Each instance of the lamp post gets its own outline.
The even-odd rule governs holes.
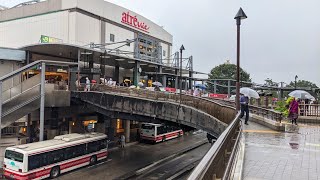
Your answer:
[[[297,88],[297,84],[296,86],[298,76],[296,74],[295,79],[295,91]]]
[[[235,20],[236,18],[237,32],[237,71],[236,88],[236,110],[239,111],[240,109],[239,94],[240,96],[240,31],[241,19],[246,19],[247,17],[241,7],[238,12],[234,18]]]
[[[180,75],[179,87],[180,91],[180,103],[181,105],[182,90],[182,51],[186,49],[184,47],[183,44],[180,48],[180,71],[179,69]]]

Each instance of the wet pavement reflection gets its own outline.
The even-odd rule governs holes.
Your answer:
[[[245,180],[258,179],[268,179],[272,180],[281,179],[285,179],[320,180],[320,125],[310,124],[300,124],[297,126],[288,126],[289,132],[278,132],[253,122],[250,122],[248,126],[244,126],[244,133],[246,145],[245,148],[245,155],[243,176]]]

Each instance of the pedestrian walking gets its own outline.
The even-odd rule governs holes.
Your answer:
[[[246,125],[248,125],[249,115],[249,105],[248,107],[249,102],[249,98],[247,96],[241,95],[240,99],[241,111],[240,118],[243,118],[244,114],[245,113],[246,113],[245,122]]]
[[[298,111],[299,106],[298,103],[294,97],[289,106],[289,116],[291,119],[291,123],[293,124],[294,122],[296,126],[297,125]]]
[[[121,148],[124,148],[125,146],[125,136],[123,135],[120,136],[121,142]]]
[[[86,77],[86,82],[85,91],[90,91],[90,81],[88,77]]]

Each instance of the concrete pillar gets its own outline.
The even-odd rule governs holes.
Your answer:
[[[167,85],[167,76],[166,75],[162,75],[162,83],[163,87],[166,87]]]
[[[134,85],[137,86],[140,79],[140,72],[139,71],[140,67],[140,63],[141,62],[137,61],[135,63],[134,71],[133,69],[134,81]]]
[[[30,141],[31,139],[31,114],[28,114],[27,117],[27,137],[29,138],[28,143],[32,141]]]
[[[231,82],[232,81],[228,80],[228,97],[231,97],[231,88],[230,85],[231,87]]]
[[[90,58],[91,55],[88,56],[89,60],[89,66],[90,70],[92,68],[94,68],[93,65],[94,64],[93,59]],[[89,74],[88,75],[89,79],[92,80],[93,78],[93,74],[91,73]]]
[[[188,89],[188,81],[186,77],[185,79],[185,91],[189,90]]]
[[[130,142],[130,120],[126,120],[125,123],[125,138],[127,143]]]
[[[189,71],[189,89],[192,89],[193,82],[192,77],[193,79],[193,75],[192,71]]]
[[[119,72],[119,66],[115,66],[114,69],[114,71],[113,80],[120,84],[119,80],[120,78],[120,72],[119,74],[120,70]]]
[[[179,82],[178,84],[179,80],[179,74],[178,76],[179,70],[177,69],[175,69],[175,76],[176,74],[175,79],[175,88],[178,89],[179,87]]]
[[[265,107],[268,108],[268,96],[266,96],[264,97],[265,103]]]
[[[217,89],[216,84],[217,86],[217,82],[218,81],[214,80],[214,93],[216,94],[217,93]]]

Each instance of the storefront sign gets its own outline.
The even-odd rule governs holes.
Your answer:
[[[121,22],[125,24],[129,25],[135,28],[143,31],[149,33],[149,27],[143,22],[139,21],[139,18],[138,20],[137,16],[130,15],[130,13],[128,12],[123,12],[122,14],[122,18]]]
[[[40,42],[41,43],[55,43],[62,42],[62,40],[57,38],[47,36],[43,35],[41,35]]]
[[[209,97],[213,98],[217,98],[224,99],[228,98],[228,95],[226,94],[215,94],[211,93],[210,92]]]

